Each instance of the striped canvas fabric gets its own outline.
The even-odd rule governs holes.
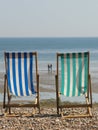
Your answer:
[[[83,52],[85,53],[72,53],[62,54],[61,57],[61,90],[60,90],[63,95],[71,97],[72,96],[79,96],[85,94],[87,92],[88,82],[88,66],[89,62],[88,64],[89,53],[87,52]]]
[[[7,71],[6,69],[7,73],[8,85],[10,93],[17,96],[29,96],[35,93],[34,87],[33,84],[33,80],[32,82],[33,78],[32,74],[33,68],[32,69],[33,61],[33,57],[32,53],[6,53],[5,56],[6,54]]]

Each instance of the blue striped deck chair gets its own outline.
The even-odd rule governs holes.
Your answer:
[[[91,117],[92,115],[91,109],[92,107],[92,99],[91,82],[91,78],[89,72],[89,52],[81,52],[79,53],[67,53],[65,54],[57,53],[57,73],[55,77],[56,81],[56,94],[57,110],[57,114],[62,116],[63,117],[67,118],[76,117]],[[79,103],[75,104],[73,103],[69,103],[62,101],[61,95],[62,95],[66,98],[67,97],[73,97],[77,96],[79,97],[83,95],[85,98],[84,97],[85,102],[83,103]],[[76,114],[73,116],[72,114],[66,115],[63,110],[65,110],[65,108],[80,108],[78,107],[86,108],[88,108],[87,109],[86,113],[78,114],[80,115]]]
[[[4,90],[4,100],[3,105],[6,111],[6,113],[9,109],[9,113],[7,114],[12,114],[11,111],[11,107],[27,107],[38,108],[40,114],[39,96],[39,77],[38,73],[37,56],[37,52],[6,52],[4,53],[5,65],[5,73]],[[16,97],[31,96],[32,98],[33,101],[29,103],[23,103],[22,101],[22,104],[12,103],[11,100],[14,95]],[[34,97],[35,100],[33,100]],[[35,77],[34,75],[35,73]],[[34,78],[36,79],[33,79]]]

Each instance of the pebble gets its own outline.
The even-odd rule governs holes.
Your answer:
[[[27,116],[20,116],[26,112],[32,112],[32,109],[30,108],[22,108],[22,110],[21,112],[21,108],[16,108],[12,109],[12,112],[19,112],[20,117],[12,117],[0,116],[0,130],[85,130],[98,130],[98,111],[97,107],[94,107],[92,111],[93,113],[93,117],[91,118],[76,118],[62,119],[62,118],[57,116],[56,113],[56,108],[42,108],[41,110],[41,114],[36,114],[35,117]],[[82,108],[77,111],[80,113],[82,113],[83,112]],[[77,112],[76,110],[73,112]],[[72,111],[71,109],[70,112]]]

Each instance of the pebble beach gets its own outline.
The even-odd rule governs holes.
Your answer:
[[[3,116],[5,115],[0,116],[0,130],[2,129],[5,130],[98,130],[98,103],[97,105],[93,105],[92,112],[93,115],[92,118],[72,118],[64,119],[58,116],[57,117],[56,111],[56,107],[54,107],[54,104],[51,104],[51,106],[43,105],[43,102],[41,105],[41,113],[39,114],[35,114],[35,116],[27,116],[23,114],[26,113],[32,113],[32,109],[30,108],[18,108],[12,109],[12,113],[18,113],[19,116],[17,117],[9,117]],[[81,113],[82,109],[81,108],[77,111],[80,113]],[[45,100],[44,104],[46,102]]]

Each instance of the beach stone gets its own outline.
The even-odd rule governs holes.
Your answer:
[[[23,112],[23,114],[28,111],[28,112],[30,111],[31,113],[32,109],[28,108],[24,109],[23,108],[21,113],[21,110],[21,108],[11,110],[17,113],[17,109],[21,114],[20,115],[22,116],[17,117],[12,117],[0,116],[0,129],[7,130],[98,130],[98,110],[95,106],[92,111],[93,113],[93,117],[91,118],[78,118],[62,119],[62,118],[57,116],[56,114],[56,110],[55,106],[54,108],[47,108],[43,107],[45,108],[41,109],[41,114],[38,114],[34,116],[36,117],[31,117],[23,115],[22,114]],[[83,112],[82,108],[78,109],[79,113]],[[77,108],[76,110],[73,112],[77,112]],[[69,111],[72,112],[71,108]]]

